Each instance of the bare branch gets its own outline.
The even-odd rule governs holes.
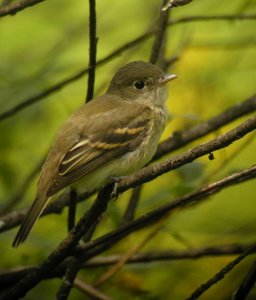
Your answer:
[[[152,180],[165,173],[191,162],[200,157],[208,154],[215,151],[226,147],[231,144],[235,141],[240,139],[247,134],[252,131],[256,129],[256,117],[252,117],[241,124],[235,128],[226,133],[221,135],[214,139],[213,139],[206,143],[202,144],[190,149],[182,154],[176,156],[166,160],[160,163],[145,167],[135,174],[130,176],[127,176],[121,179],[119,187],[117,188],[117,192],[123,192],[129,188],[134,187],[138,185]]]
[[[56,299],[59,300],[64,300],[68,299],[68,297],[73,286],[73,281],[74,281],[79,270],[80,265],[78,263],[76,258],[71,258],[67,266],[65,274],[62,280],[62,283],[59,288],[56,295]]]
[[[197,299],[206,291],[213,285],[217,283],[222,279],[223,279],[225,275],[229,272],[238,264],[251,253],[255,252],[256,248],[256,244],[254,243],[249,247],[239,256],[228,264],[222,269],[213,277],[205,283],[203,284],[192,293],[191,296],[186,299],[187,300],[193,300]]]
[[[161,9],[164,11],[168,10],[169,8],[181,6],[185,5],[193,1],[194,0],[169,0],[168,3]]]
[[[103,284],[107,281],[119,271],[134,254],[138,252],[149,242],[156,236],[163,227],[165,219],[162,219],[152,231],[141,241],[135,246],[129,249],[125,254],[121,256],[119,260],[98,278],[96,280],[94,283],[94,286],[99,286]]]
[[[75,189],[71,187],[69,194],[68,214],[68,232],[73,229],[73,228],[75,225],[76,210],[77,198],[77,193]]]
[[[155,251],[143,253],[138,253],[129,258],[130,259],[126,262],[130,264],[139,263],[145,263],[165,261],[179,260],[186,259],[195,259],[207,257],[211,257],[228,256],[243,253],[250,245],[236,244],[225,244],[223,245],[217,245],[208,247],[196,248],[191,248],[183,250],[169,250]],[[4,270],[0,272],[0,288],[2,289],[10,287],[20,280],[25,276],[35,269],[35,266],[25,266],[21,267],[12,269]],[[81,268],[92,268],[108,266],[114,264],[120,260],[123,254],[115,254],[117,255],[100,256],[94,257],[82,264]],[[53,272],[47,274],[43,279],[59,277],[63,276],[64,271],[67,267],[67,258],[63,263],[58,266]]]
[[[90,39],[89,38],[90,43],[89,54],[88,78],[87,91],[86,102],[88,102],[93,99],[94,89],[95,76],[96,62],[97,46],[96,27],[96,7],[95,0],[89,0],[89,8],[90,12],[89,17],[89,33]]]
[[[256,279],[256,261],[254,261],[248,273],[239,287],[235,292],[232,297],[232,300],[242,300],[246,299],[246,298],[253,287],[254,287]]]
[[[173,137],[162,143],[161,143],[155,156],[154,160],[167,153],[187,144],[188,143],[213,131],[230,122],[235,120],[237,118],[252,112],[256,110],[256,96],[254,96],[249,99],[229,109],[217,116],[205,122],[195,126],[189,129],[174,135]],[[28,209],[22,209],[13,211],[1,217],[0,218],[0,233],[19,225],[23,219]],[[51,213],[61,213],[63,208],[68,205],[69,201],[68,195],[63,195],[59,200],[54,202],[47,206],[47,207],[43,213],[43,216]],[[80,202],[92,194],[82,194],[78,196],[77,202]],[[207,154],[213,151],[211,147],[206,154]],[[233,141],[231,137],[231,142]],[[179,158],[179,156],[175,158]]]
[[[8,299],[15,299],[23,296],[43,279],[46,275],[67,257],[80,239],[90,227],[94,223],[95,219],[105,211],[107,207],[113,188],[112,186],[107,186],[98,196],[96,200],[88,212],[82,217],[74,228],[69,234],[38,268],[24,277],[21,281],[5,292],[0,297],[1,300]],[[256,166],[251,168],[231,175],[225,178],[207,186],[197,191],[182,197],[141,217],[127,225],[98,239],[89,242],[86,246],[80,247],[83,253],[82,258],[86,257],[86,251],[100,245],[100,246],[94,253],[90,253],[92,256],[110,247],[125,236],[139,229],[155,222],[163,217],[171,211],[171,210],[191,204],[196,203],[210,195],[219,191],[225,187],[245,181],[256,177]]]
[[[70,253],[72,249],[76,246],[78,242],[82,237],[90,228],[94,224],[95,220],[99,216],[106,210],[111,194],[113,190],[113,185],[108,185],[98,194],[97,198],[90,209],[83,216],[78,222],[76,226],[71,230],[69,234],[59,245],[43,262],[39,267],[25,277],[18,283],[14,287],[0,295],[0,300],[7,299],[17,299],[26,295],[26,293],[39,283],[44,277],[49,272],[67,257]]]
[[[162,142],[158,147],[157,152],[152,160],[155,160],[164,155],[181,147],[186,145],[191,142],[210,133],[235,120],[240,117],[251,113],[256,111],[256,95],[253,96],[242,102],[237,104],[226,110],[220,114],[204,122],[197,125],[191,127],[191,128],[181,132],[174,132],[172,137]]]
[[[12,116],[33,104],[34,104],[48,96],[56,92],[61,89],[67,85],[72,83],[81,78],[88,73],[89,69],[85,68],[51,86],[45,90],[23,101],[9,110],[0,114],[0,121]],[[110,61],[114,58],[119,55],[126,50],[133,47],[139,43],[146,40],[154,34],[151,32],[143,34],[113,51],[112,53],[97,61],[97,66],[102,65]]]
[[[86,103],[93,99],[95,78],[96,60],[97,48],[96,25],[96,5],[95,0],[89,0],[89,46],[90,44],[89,51],[88,80],[87,87]],[[68,299],[74,281],[79,271],[80,265],[78,260],[74,258],[70,262],[64,277],[56,295],[57,300],[63,300]],[[76,194],[73,194],[73,198],[71,191],[70,198],[69,210],[68,219],[68,229],[70,230],[74,227],[75,223],[76,199]]]
[[[135,213],[139,200],[142,188],[142,185],[135,187],[132,192],[132,194],[130,199],[126,210],[122,219],[121,226],[133,220],[135,216]]]
[[[131,233],[141,229],[159,220],[171,211],[180,208],[193,204],[202,202],[204,200],[208,197],[231,185],[238,184],[248,180],[254,179],[256,176],[256,166],[252,166],[252,167],[242,171],[233,174],[193,192],[185,195],[150,212],[123,226],[123,227],[109,233],[85,245],[77,247],[76,254],[82,253],[86,256],[86,251],[91,251],[88,255],[87,259],[92,257],[97,254],[107,249],[120,240]],[[93,248],[95,251],[93,252]]]
[[[182,17],[175,20],[169,22],[168,25],[169,26],[175,25],[183,23],[195,22],[208,21],[230,21],[241,20],[239,21],[246,20],[254,20],[256,19],[256,15],[254,14],[243,14],[231,15],[227,14],[227,15],[215,15],[192,16]]]
[[[91,285],[79,279],[75,279],[74,284],[74,286],[85,294],[91,296],[93,299],[98,300],[111,300],[113,299],[104,294]]]
[[[0,17],[6,16],[9,15],[14,15],[18,12],[29,7],[37,4],[46,0],[20,0],[18,1],[12,2],[9,4],[2,7],[0,7]]]
[[[30,106],[52,94],[56,92],[65,86],[79,79],[88,73],[88,68],[85,68],[51,86],[45,90],[39,93],[24,100],[19,104],[15,106],[9,110],[4,112],[0,114],[0,121],[12,116],[26,108]],[[226,21],[243,20],[256,20],[256,15],[230,15],[208,16],[201,16],[185,17],[174,20],[169,22],[167,26],[189,22],[200,21],[217,21],[222,20]],[[155,31],[156,30],[152,30],[141,35],[127,43],[118,48],[108,55],[97,62],[97,66],[104,64],[116,57],[126,50],[133,47],[142,42],[148,39],[154,35]]]
[[[21,224],[22,221],[27,213],[28,209],[24,208],[25,209],[15,210],[0,217],[0,233],[10,229]],[[47,215],[52,213],[56,214],[60,214],[65,206],[68,206],[70,201],[69,195],[65,193],[64,193],[57,199],[59,200],[51,203],[47,206],[42,214],[42,216]],[[85,193],[77,196],[77,202],[79,202],[83,201],[93,194],[91,193]]]
[[[149,61],[153,64],[157,64],[156,63],[158,59],[162,48],[164,43],[164,38],[167,26],[169,16],[169,12],[163,11],[161,10],[160,16],[158,21],[158,25],[157,28],[155,32],[155,39],[153,44]],[[165,3],[165,0],[163,0],[163,3]]]
[[[186,259],[195,259],[207,257],[223,256],[227,255],[228,256],[242,253],[247,249],[249,245],[230,244],[218,245],[208,247],[196,248],[191,248],[183,250],[173,250],[159,251],[144,253],[139,253],[132,256],[127,262],[130,263],[146,263],[151,262],[175,260]],[[93,267],[100,267],[110,265],[116,263],[120,259],[122,255],[110,255],[108,256],[103,256],[95,257],[84,263],[84,268]]]
[[[80,247],[80,251],[82,251],[84,257],[85,255],[85,251],[92,250],[94,247],[97,251],[89,254],[92,255],[98,254],[99,250],[95,247],[100,245],[101,245],[100,251],[101,251],[110,247],[119,240],[130,233],[135,231],[156,221],[160,219],[171,211],[171,210],[197,202],[197,203],[201,201],[206,197],[220,191],[222,189],[233,184],[236,184],[256,177],[256,166],[252,167],[252,168],[239,172],[233,174],[223,179],[209,185],[193,193],[184,196],[164,206],[145,215],[125,226],[121,229],[115,231],[87,244],[86,246]],[[47,266],[53,268],[53,262],[55,266],[55,264],[53,260],[50,264],[50,260],[54,258],[54,255],[52,254],[49,259],[44,262],[39,269],[35,269],[33,272],[28,274],[25,279],[20,281],[13,289],[4,293],[1,299],[8,299],[9,296],[17,295],[16,293],[20,290],[22,290],[23,284],[27,284],[31,283],[35,284],[35,275],[38,276],[38,272],[43,278],[49,273],[45,271],[43,275],[41,268]],[[251,252],[256,250],[255,247],[249,251]],[[55,250],[55,259],[57,254]],[[63,248],[65,243],[62,243]],[[69,239],[65,239],[66,242]]]

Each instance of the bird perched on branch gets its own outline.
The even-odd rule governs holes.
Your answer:
[[[162,70],[153,64],[140,61],[130,63],[119,69],[112,79],[106,93],[94,99],[83,106],[70,117],[59,130],[43,166],[38,185],[36,197],[25,218],[13,242],[14,248],[25,241],[35,223],[43,211],[51,197],[69,185],[82,185],[85,191],[93,191],[100,188],[121,176],[128,175],[138,170],[151,160],[156,151],[157,145],[166,123],[167,115],[165,107],[167,92],[166,83],[176,78],[176,75],[165,74]]]

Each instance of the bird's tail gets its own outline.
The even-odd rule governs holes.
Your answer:
[[[51,197],[46,197],[45,195],[41,197],[40,196],[35,199],[32,205],[26,215],[13,241],[12,246],[14,247],[18,247],[20,243],[24,242],[28,236],[33,226],[37,220],[40,216],[48,202],[50,198]]]

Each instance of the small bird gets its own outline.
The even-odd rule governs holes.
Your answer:
[[[165,74],[160,68],[150,63],[139,61],[134,61],[119,69],[113,77],[105,94],[95,98],[83,106],[68,119],[59,130],[43,166],[39,180],[36,197],[21,225],[12,245],[16,247],[25,241],[35,223],[43,211],[51,197],[64,188],[72,184],[83,186],[85,191],[93,191],[101,188],[118,177],[131,174],[144,166],[155,154],[158,142],[163,131],[167,120],[167,112],[165,106],[167,95],[166,83],[176,78],[176,75]]]

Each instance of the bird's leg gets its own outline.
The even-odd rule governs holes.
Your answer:
[[[111,176],[110,179],[113,183],[114,185],[113,190],[111,194],[111,198],[114,198],[112,199],[117,200],[118,196],[118,192],[117,192],[119,185],[121,181],[124,176],[117,177],[113,176]]]

